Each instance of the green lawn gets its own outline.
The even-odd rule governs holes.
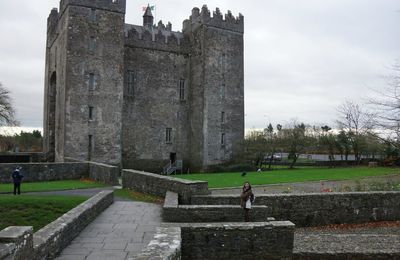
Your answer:
[[[49,223],[53,221],[71,209],[75,207],[87,199],[86,197],[68,196],[69,197],[61,196],[40,196],[22,195],[18,196],[10,195],[0,195],[0,231],[6,227],[14,225],[23,226],[33,226],[35,232]]]
[[[136,201],[140,201],[153,203],[162,204],[164,201],[165,200],[161,197],[156,196],[154,195],[142,193],[127,189],[118,189],[114,190],[114,196],[125,198]]]
[[[79,189],[102,187],[106,186],[106,185],[96,182],[88,180],[67,180],[63,181],[59,181],[39,182],[26,182],[21,184],[21,193],[27,192],[50,191],[58,190]],[[9,192],[13,193],[13,183],[7,184],[0,184],[0,193]]]
[[[377,176],[391,174],[400,174],[400,168],[379,167],[375,168],[360,167],[342,168],[322,168],[310,167],[311,168],[281,169],[277,169],[272,171],[256,172],[248,172],[246,176],[242,177],[241,172],[231,173],[221,173],[176,175],[175,177],[192,180],[203,180],[208,181],[209,188],[236,187],[241,187],[245,181],[249,181],[253,185],[298,182],[328,180],[334,180],[357,179],[370,176]]]

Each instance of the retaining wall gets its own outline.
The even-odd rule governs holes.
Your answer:
[[[238,222],[244,220],[244,210],[238,205],[180,205],[178,201],[178,194],[173,192],[168,192],[166,193],[163,210],[163,220],[166,222],[184,222],[188,223],[199,222]],[[269,214],[267,206],[263,205],[253,206],[253,207],[250,213],[250,217],[251,221],[257,221],[261,222],[269,220]]]
[[[23,260],[32,258],[33,240],[32,234],[34,229],[30,226],[10,226],[0,231],[0,259],[4,259]]]
[[[90,177],[90,178],[105,184],[112,185],[117,185],[118,183],[119,167],[93,162],[64,162],[60,163],[12,163],[0,164],[0,183],[12,183],[12,179],[11,175],[17,166],[23,167],[21,171],[24,176],[23,182],[37,182],[46,181],[67,180],[71,180]]]
[[[23,181],[26,182],[52,181],[57,180],[64,180],[79,179],[83,177],[88,177],[89,167],[87,163],[74,162],[72,163],[10,163],[0,164],[0,183],[12,183],[12,179],[11,175],[17,166],[23,167],[21,171],[24,176]]]
[[[69,245],[72,240],[90,223],[102,212],[113,203],[113,191],[102,191],[63,215],[59,218],[33,234],[34,251],[35,259],[54,259],[56,255],[60,253],[65,247]]]
[[[361,223],[375,221],[385,221],[400,220],[400,192],[350,192],[348,193],[323,193],[301,194],[270,194],[256,195],[255,205],[264,205],[268,207],[267,211],[267,215],[278,220],[290,220],[298,226],[318,226],[331,224],[352,223]],[[193,196],[190,203],[197,205],[237,205],[240,200],[239,195],[210,195],[206,196]]]
[[[120,172],[119,167],[98,163],[93,162],[89,162],[89,178],[93,179],[99,182],[111,185],[117,185],[119,184],[118,177]]]
[[[181,246],[182,242],[181,237],[181,227],[157,227],[154,237],[146,247],[137,255],[132,259],[137,260],[162,259],[169,260],[181,260]]]
[[[208,186],[208,182],[204,181],[193,181],[175,178],[167,176],[161,175],[140,171],[124,169],[122,172],[122,184],[123,188],[127,188],[135,190],[141,192],[152,194],[159,196],[165,196],[167,191],[171,191],[175,192],[179,194],[179,199],[184,203],[190,203],[190,198],[194,195],[209,194]]]
[[[294,231],[294,224],[288,221],[274,221],[270,222],[244,223],[215,223],[179,224],[179,227],[172,227],[165,223],[163,228],[158,228],[154,238],[144,250],[133,259],[139,260],[152,259],[192,259],[190,260],[205,259],[291,259],[293,249]]]
[[[12,226],[0,231],[0,259],[15,259],[19,260],[32,259],[54,259],[80,232],[113,202],[113,191],[102,191],[63,215],[54,221],[44,227],[32,235],[32,227]]]

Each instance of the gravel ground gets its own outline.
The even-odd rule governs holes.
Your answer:
[[[299,228],[295,230],[294,247],[294,253],[305,252],[312,252],[319,253],[324,252],[328,253],[365,252],[373,254],[374,253],[385,253],[400,252],[400,221],[393,222],[381,222],[380,225],[376,223],[369,223],[362,225],[344,225],[332,226],[327,228],[323,227],[313,228]]]

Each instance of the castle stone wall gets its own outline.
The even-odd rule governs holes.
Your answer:
[[[235,17],[229,12],[223,17],[218,8],[212,15],[205,5],[201,11],[194,7],[190,19],[184,22],[183,32],[172,31],[171,23],[145,26],[124,24],[126,0],[61,0],[59,11],[53,9],[49,15],[46,56],[44,120],[44,149],[48,160],[62,162],[67,157],[150,171],[160,172],[173,156],[184,163],[183,170],[193,172],[206,170],[209,165],[224,163],[232,160],[238,151],[238,144],[244,139],[243,50],[243,16]],[[171,140],[167,140],[167,129],[171,129]],[[184,79],[184,95],[179,84]]]
[[[182,160],[186,163],[190,160],[188,153],[188,132],[186,127],[188,123],[188,111],[189,101],[187,97],[180,101],[180,79],[185,80],[186,97],[190,88],[187,66],[188,58],[185,54],[127,46],[125,50],[125,73],[134,73],[133,94],[129,95],[127,74],[125,82],[123,118],[123,168],[133,168],[139,170],[154,171],[159,172],[169,161],[171,153],[176,153],[176,158]],[[166,141],[166,128],[171,128],[171,142]]]
[[[66,89],[66,127],[65,156],[73,157],[79,159],[119,165],[121,158],[122,101],[123,81],[123,54],[124,36],[123,32],[124,20],[124,12],[114,12],[113,5],[110,0],[109,9],[95,9],[96,15],[95,21],[91,21],[90,12],[96,5],[86,7],[70,4],[66,11],[70,19],[68,23],[68,55],[66,65],[67,76]],[[89,81],[93,73],[93,84]],[[92,114],[90,119],[90,107],[92,107]],[[91,136],[92,142],[90,142],[89,134]]]

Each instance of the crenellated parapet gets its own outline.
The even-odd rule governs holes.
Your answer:
[[[51,11],[47,20],[47,46],[50,46],[57,36],[57,31],[59,18],[59,14],[57,8],[53,8]]]
[[[100,9],[121,13],[125,13],[126,9],[126,0],[61,0],[60,3],[60,13],[63,13],[66,8],[70,5],[77,6],[92,8]]]
[[[125,45],[129,47],[135,47],[165,51],[169,51],[181,53],[186,53],[187,45],[183,33],[171,31],[172,26],[169,22],[166,27],[160,20],[157,26],[150,28],[135,25],[125,24]]]
[[[231,11],[229,11],[223,16],[218,7],[213,13],[212,16],[210,11],[206,5],[202,5],[204,6],[200,9],[196,7],[192,9],[192,13],[189,19],[183,22],[183,31],[184,33],[191,30],[194,30],[200,26],[203,25],[209,26],[241,33],[245,32],[244,31],[244,19],[243,15],[239,13],[238,18],[232,15]]]

